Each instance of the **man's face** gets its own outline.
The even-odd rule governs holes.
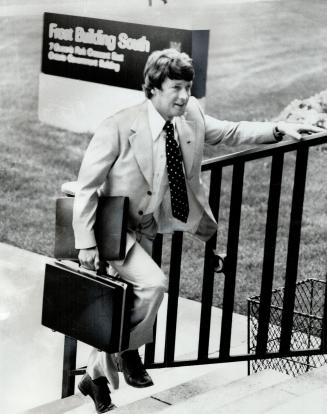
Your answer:
[[[153,104],[157,110],[162,116],[166,120],[171,120],[175,116],[180,116],[184,114],[187,103],[189,99],[191,93],[192,81],[178,80],[173,80],[167,77],[162,84],[161,89],[154,88],[153,92],[153,96],[151,98]]]

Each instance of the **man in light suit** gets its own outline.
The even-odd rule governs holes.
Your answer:
[[[234,145],[241,144],[263,144],[279,141],[286,134],[296,139],[301,139],[300,132],[307,131],[319,132],[319,128],[300,124],[260,122],[236,122],[221,121],[204,114],[196,99],[190,96],[194,73],[192,62],[188,55],[171,49],[151,53],[144,70],[144,90],[147,98],[145,102],[121,111],[103,121],[90,143],[82,163],[78,179],[78,190],[75,197],[73,226],[75,232],[76,248],[80,250],[79,257],[81,265],[89,269],[95,269],[100,265],[93,228],[99,195],[128,196],[130,200],[126,256],[124,260],[110,262],[111,268],[134,286],[134,300],[131,316],[131,331],[129,348],[117,357],[95,350],[91,353],[86,373],[79,385],[80,391],[93,398],[98,412],[106,412],[113,408],[107,382],[114,388],[118,388],[117,362],[127,383],[136,387],[145,387],[153,384],[140,359],[137,348],[152,341],[153,326],[166,286],[166,277],[151,257],[152,242],[157,232],[170,233],[176,230],[187,231],[205,241],[216,231],[217,224],[211,212],[200,178],[204,144],[216,145],[222,142]]]

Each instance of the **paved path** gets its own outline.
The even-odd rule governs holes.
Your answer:
[[[4,244],[0,244],[0,335],[1,339],[0,346],[0,370],[2,374],[0,380],[1,395],[0,400],[0,413],[13,414],[29,406],[37,405],[40,400],[47,401],[60,397],[59,393],[61,381],[61,368],[62,362],[59,356],[62,352],[63,346],[62,336],[58,334],[53,334],[47,329],[41,325],[41,315],[44,267],[48,258]],[[15,390],[19,390],[19,399]]]

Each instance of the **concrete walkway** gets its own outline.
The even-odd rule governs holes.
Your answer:
[[[1,376],[0,413],[5,414],[14,414],[60,398],[62,373],[63,334],[55,333],[41,325],[41,318],[44,271],[45,263],[53,260],[0,242],[0,364]],[[180,298],[179,303],[176,350],[175,357],[182,359],[196,356],[198,337],[198,322],[200,318],[200,303]],[[215,364],[205,366],[176,368],[172,376],[170,369],[154,370],[151,373],[157,385],[150,392],[157,392],[218,368]],[[244,352],[246,348],[246,316],[234,315],[232,342],[232,353]],[[117,405],[145,397],[150,390],[138,390],[127,386],[122,379],[120,389],[112,394]],[[221,310],[213,307],[211,325],[210,352],[213,356],[217,355],[219,347]],[[156,361],[163,361],[164,343],[163,331],[165,327],[167,296],[160,309],[158,317],[158,334],[156,346]],[[79,367],[85,365],[90,348],[86,345],[79,343],[77,361]],[[245,363],[234,365],[240,377],[246,375]],[[19,398],[16,396],[19,389]]]

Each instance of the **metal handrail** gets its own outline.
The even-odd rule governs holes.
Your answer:
[[[231,196],[227,251],[223,271],[225,275],[223,310],[221,328],[221,336],[219,358],[214,358],[214,362],[223,362],[235,360],[235,356],[230,354],[233,307],[234,303],[237,260],[245,163],[271,156],[271,174],[267,213],[266,234],[261,284],[258,338],[256,352],[237,356],[237,360],[247,360],[257,358],[271,358],[280,355],[294,355],[323,352],[327,350],[326,341],[322,338],[321,349],[295,351],[291,349],[291,341],[295,294],[295,288],[302,222],[302,215],[309,148],[327,143],[327,131],[305,136],[299,141],[289,141],[259,146],[227,155],[212,158],[202,161],[202,171],[210,171],[209,203],[216,219],[219,215],[220,195],[223,167],[233,166],[233,175],[231,187]],[[286,270],[285,299],[281,327],[282,333],[279,353],[271,353],[267,351],[268,332],[277,234],[279,205],[284,161],[284,154],[289,152],[295,152],[296,156],[293,195]],[[217,235],[215,234],[206,244],[204,268],[198,355],[196,359],[192,360],[194,364],[207,363],[213,362],[209,357],[210,320],[215,270],[214,263]],[[191,361],[175,361],[174,356],[176,329],[177,305],[178,295],[175,290],[179,288],[179,270],[173,266],[174,277],[169,290],[170,304],[168,303],[165,360],[161,363],[154,362],[153,347],[149,346],[152,352],[146,353],[146,365],[153,367],[190,365]],[[182,236],[177,232],[172,238],[171,262],[179,266],[182,252]],[[327,304],[325,304],[325,314],[327,317]],[[326,327],[326,318],[323,319],[324,327]]]
[[[309,147],[321,145],[327,143],[327,131],[303,137],[302,141],[288,141],[260,146],[231,154],[204,160],[201,167],[201,171],[210,171],[209,203],[215,218],[219,218],[220,196],[223,167],[233,166],[229,226],[226,258],[219,257],[220,262],[224,262],[219,271],[225,274],[224,294],[222,324],[219,357],[210,357],[209,351],[210,325],[214,280],[217,263],[215,252],[217,233],[206,243],[199,334],[198,357],[190,360],[175,360],[175,345],[177,322],[178,298],[183,237],[182,232],[175,232],[172,238],[169,288],[164,362],[155,362],[155,342],[145,346],[145,366],[154,368],[242,361],[248,361],[260,358],[270,358],[310,355],[327,353],[327,301],[324,302],[324,314],[322,323],[321,346],[318,348],[291,350],[291,340],[296,280],[301,228],[302,214]],[[241,213],[244,171],[245,163],[272,156],[270,184],[267,213],[266,233],[260,297],[257,343],[254,353],[238,355],[230,355],[232,320],[235,290],[236,270]],[[284,160],[284,154],[292,151],[296,152],[296,157],[290,229],[284,293],[283,315],[281,325],[281,340],[279,352],[268,352],[267,348],[272,289],[279,206]],[[81,369],[76,370],[76,340],[66,337],[65,342],[62,397],[70,395],[74,392],[74,376],[85,371]],[[158,235],[154,242],[153,257],[160,267],[162,252],[162,235]],[[156,338],[156,324],[153,337]],[[325,299],[327,295],[327,285],[326,283]]]
[[[211,170],[213,166],[219,166],[223,167],[233,165],[238,161],[246,162],[271,156],[280,153],[285,153],[295,151],[300,147],[308,147],[321,145],[327,142],[327,130],[326,132],[322,132],[304,136],[301,141],[294,140],[290,141],[282,141],[278,143],[265,144],[248,149],[225,155],[207,159],[202,162],[202,171],[206,171]]]

